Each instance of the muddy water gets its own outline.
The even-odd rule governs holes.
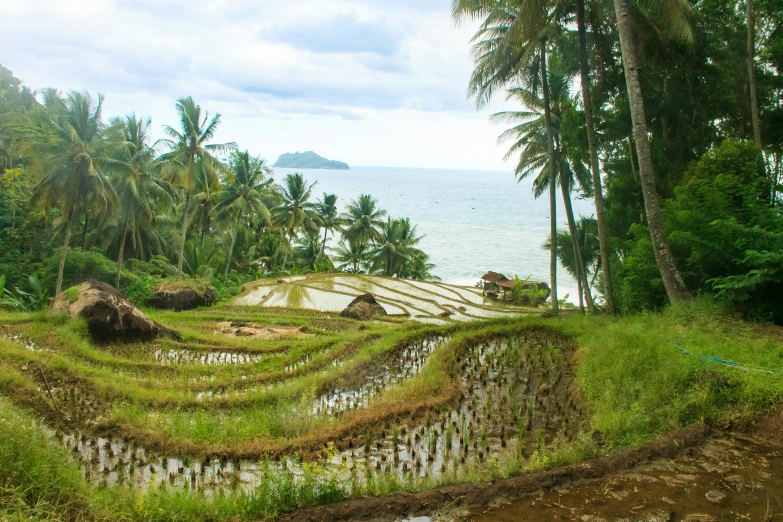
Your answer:
[[[768,521],[783,520],[783,448],[758,442],[739,434],[721,434],[701,446],[688,450],[673,460],[660,460],[592,482],[570,486],[504,505],[503,498],[495,501],[501,506],[475,511],[470,516],[438,517],[438,519],[467,520],[479,522],[501,522],[543,520],[568,520],[592,522],[609,521]]]
[[[402,349],[391,363],[377,368],[369,374],[362,385],[354,388],[345,388],[334,390],[316,399],[311,406],[312,413],[319,415],[335,415],[348,410],[367,406],[372,397],[384,391],[387,387],[420,373],[429,356],[438,348],[448,342],[449,338],[439,336],[419,341]]]

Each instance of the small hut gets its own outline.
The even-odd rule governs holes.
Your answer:
[[[501,291],[501,283],[505,281],[510,281],[505,275],[491,271],[489,271],[481,277],[483,284],[483,294],[489,296],[497,298]],[[512,283],[512,289],[513,287],[513,281]]]

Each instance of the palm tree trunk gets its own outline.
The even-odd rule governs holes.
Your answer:
[[[182,226],[180,247],[179,251],[178,270],[178,278],[181,279],[183,278],[183,271],[184,249],[188,227],[189,209],[189,202],[191,197],[190,190],[186,194],[186,199],[185,203],[183,221]]]
[[[321,254],[323,256],[325,252],[325,244],[327,240],[327,238],[328,228],[324,227],[324,237],[322,245]]]
[[[577,21],[582,95],[588,139],[596,215],[598,227],[599,245],[602,267],[602,272],[604,283],[606,313],[615,314],[615,308],[609,258],[608,229],[606,222],[606,213],[602,190],[602,186],[600,174],[596,131],[593,118],[593,110],[590,90],[591,84],[589,73],[586,44],[585,7],[585,0],[577,0]]]
[[[580,313],[583,315],[585,315],[584,301],[583,296],[583,292],[582,290],[583,286],[582,282],[581,277],[578,276],[576,282],[577,282],[578,292],[578,298]]]
[[[234,234],[232,238],[231,244],[228,253],[228,257],[224,273],[224,282],[226,282],[229,271],[230,265],[232,258],[233,251],[238,233],[238,231],[240,224],[243,207],[240,207],[236,222]]]
[[[83,209],[85,214],[81,240],[82,250],[86,250],[86,237],[88,226],[88,214],[86,204],[83,207]]]
[[[63,277],[67,251],[70,240],[74,213],[73,209],[69,212],[65,237],[59,263],[58,274],[56,284],[56,289],[55,294],[59,294],[62,290]]]
[[[586,271],[582,253],[579,246],[578,233],[574,216],[570,195],[570,189],[561,181],[561,186],[569,229],[572,241],[572,246],[574,254],[575,265],[577,272],[577,280],[580,290],[580,310],[585,311],[582,303],[582,293],[583,293],[589,309],[593,313],[594,307],[589,282],[586,275]]]
[[[692,296],[688,290],[677,267],[666,237],[661,216],[648,137],[648,131],[639,76],[632,24],[627,0],[614,0],[614,4],[619,32],[624,70],[629,98],[641,183],[648,223],[657,264],[669,299],[673,302],[691,300]]]
[[[115,287],[119,292],[120,286],[121,273],[122,267],[127,233],[129,217],[126,217],[124,224],[123,229],[122,237],[119,251],[117,265],[117,270],[115,282]]]
[[[758,104],[758,100],[755,70],[755,25],[752,0],[746,0],[747,45],[747,61],[750,96],[751,114],[755,142],[761,147],[762,146]]]
[[[551,244],[550,259],[550,277],[552,310],[555,314],[558,310],[557,285],[557,254],[556,256],[557,242],[556,203],[556,164],[555,160],[553,131],[551,122],[551,118],[546,61],[546,39],[542,39],[540,49],[541,71],[543,81],[542,86],[544,102],[545,118],[547,133],[549,164],[550,226],[550,240]]]

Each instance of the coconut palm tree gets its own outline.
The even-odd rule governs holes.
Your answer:
[[[52,107],[51,126],[56,139],[56,143],[41,143],[40,153],[36,155],[36,167],[42,171],[43,177],[33,193],[33,200],[42,202],[48,206],[58,206],[65,221],[66,226],[62,250],[60,256],[56,286],[56,294],[62,290],[63,273],[75,214],[92,195],[98,203],[101,212],[105,217],[116,196],[104,169],[109,161],[107,144],[102,135],[104,128],[101,115],[103,97],[99,95],[96,101],[87,93],[72,91],[63,99],[57,96],[48,100]]]
[[[114,156],[115,161],[110,164],[113,185],[118,198],[118,212],[115,220],[119,241],[115,287],[119,289],[121,273],[126,246],[126,241],[130,235],[132,249],[143,257],[145,240],[151,240],[157,244],[159,251],[162,244],[157,232],[155,201],[164,201],[170,204],[171,186],[158,177],[152,167],[156,151],[156,143],[151,144],[149,134],[150,118],[137,118],[135,114],[124,117],[117,117],[110,120],[109,132],[121,144]]]
[[[324,254],[328,234],[340,229],[344,221],[338,216],[337,201],[338,197],[334,194],[323,193],[323,198],[317,202],[316,212],[319,219],[319,224],[324,230],[324,234],[320,253]]]
[[[379,237],[370,250],[369,255],[371,259],[370,269],[377,274],[390,277],[404,277],[411,272],[411,268],[417,263],[422,252],[416,247],[420,242],[423,236],[416,236],[416,226],[412,226],[408,218],[394,219],[387,217],[387,221],[381,224],[379,232]]]
[[[346,240],[353,244],[365,244],[381,239],[379,228],[383,223],[382,218],[386,215],[386,211],[377,207],[377,200],[369,194],[362,194],[356,200],[352,200],[347,207],[345,212],[342,217],[344,222],[343,235]]]
[[[549,140],[544,110],[544,102],[532,90],[521,88],[509,89],[508,97],[531,109],[527,111],[505,111],[491,115],[491,121],[517,123],[499,136],[499,143],[514,140],[504,159],[506,160],[519,153],[519,160],[514,173],[519,180],[535,175],[533,187],[535,197],[539,197],[552,186]],[[550,78],[552,80],[551,91],[553,95],[552,115],[555,139],[555,157],[556,183],[560,186],[571,238],[576,238],[575,228],[576,224],[571,203],[571,193],[575,183],[584,188],[589,185],[587,168],[578,155],[572,155],[558,137],[560,122],[565,111],[573,109],[569,94],[570,76],[561,73],[558,65]],[[589,308],[593,309],[592,296],[586,274],[577,270],[576,275],[577,281],[583,292]],[[576,243],[572,242],[573,257],[578,257],[579,253]],[[579,293],[580,306],[583,310],[582,292]],[[551,249],[552,241],[551,236],[547,243]],[[556,252],[561,248],[556,242]],[[577,268],[584,264],[578,263]]]
[[[237,238],[243,215],[247,218],[254,216],[268,223],[272,222],[269,208],[274,200],[273,179],[267,178],[273,172],[263,158],[250,156],[248,151],[241,152],[235,151],[231,155],[230,166],[233,176],[224,187],[220,201],[215,210],[219,219],[233,221],[232,225],[231,242],[228,252],[228,257],[224,273],[224,280],[227,279]]]
[[[628,94],[642,190],[647,220],[656,261],[667,294],[671,302],[690,300],[692,297],[677,267],[666,236],[661,215],[648,136],[648,130],[639,73],[639,66],[636,48],[635,29],[628,0],[613,0],[619,33],[622,59]],[[690,12],[690,7],[685,0],[671,0],[665,4],[673,4],[668,8],[657,6],[665,10],[665,17],[670,22],[663,28],[676,36],[687,38],[691,33],[687,17]]]
[[[321,252],[322,244],[319,233],[313,230],[307,230],[302,234],[297,236],[294,242],[294,255],[297,265],[315,270],[317,265],[322,262],[326,256]]]
[[[166,125],[164,131],[168,137],[164,142],[169,145],[171,150],[160,157],[160,163],[166,175],[185,194],[178,263],[178,276],[182,279],[185,243],[189,226],[189,213],[193,194],[200,184],[205,195],[205,200],[210,200],[212,193],[218,194],[220,190],[219,172],[230,178],[232,174],[226,165],[214,156],[235,150],[236,145],[232,143],[220,144],[208,143],[213,139],[220,124],[220,113],[211,118],[208,113],[195,103],[191,97],[178,99],[176,107],[180,120],[180,131]]]
[[[300,229],[317,230],[318,216],[316,212],[317,205],[310,201],[313,188],[317,183],[308,184],[301,173],[287,174],[282,185],[278,187],[281,201],[272,211],[272,222],[282,230],[287,240],[288,250],[291,251],[292,241]],[[288,257],[287,251],[283,261],[283,268],[285,268]]]
[[[366,243],[358,242],[353,242],[343,239],[333,251],[334,255],[334,260],[337,264],[338,270],[349,271],[356,273],[364,272],[371,259],[369,255],[369,248]]]
[[[496,90],[513,81],[519,82],[534,90],[542,89],[550,168],[550,241],[552,245],[550,256],[550,278],[552,311],[558,311],[557,287],[556,222],[556,161],[554,157],[554,137],[550,115],[547,64],[547,56],[550,38],[559,29],[558,22],[563,16],[563,4],[555,2],[528,2],[503,0],[453,0],[452,13],[455,20],[480,19],[482,23],[473,38],[474,43],[473,54],[475,67],[469,82],[468,95],[476,99],[477,108],[481,108],[490,101]]]

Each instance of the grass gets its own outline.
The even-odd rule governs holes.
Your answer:
[[[783,394],[783,334],[773,327],[741,323],[706,301],[626,318],[569,315],[558,317],[528,316],[437,327],[404,320],[362,323],[312,311],[221,306],[183,313],[149,311],[149,316],[183,333],[183,343],[161,342],[161,348],[208,353],[215,351],[265,355],[260,361],[243,365],[207,366],[193,363],[165,366],[155,362],[147,345],[96,347],[88,341],[84,323],[50,318],[44,314],[0,314],[0,334],[13,333],[35,343],[36,351],[0,338],[0,519],[183,520],[246,520],[264,518],[301,506],[329,502],[352,497],[414,491],[440,484],[488,480],[583,460],[602,452],[633,446],[696,420],[722,427],[747,420],[759,411],[778,405]],[[583,429],[572,439],[539,440],[525,450],[526,458],[487,459],[486,463],[444,473],[440,478],[403,479],[375,471],[365,480],[344,480],[346,471],[316,458],[330,439],[342,444],[347,437],[375,433],[394,419],[410,419],[425,412],[446,410],[461,393],[456,377],[462,351],[479,342],[541,327],[559,332],[579,345],[571,361],[575,369],[574,391],[583,398]],[[46,423],[65,430],[79,429],[97,434],[118,433],[178,454],[221,454],[238,458],[262,454],[308,456],[297,475],[269,467],[260,486],[251,492],[210,495],[153,485],[145,493],[120,487],[100,487],[86,483],[62,447],[51,443],[37,425],[42,415]],[[310,415],[308,406],[314,397],[330,390],[359,386],[379,368],[389,364],[404,346],[435,335],[448,335],[451,340],[433,353],[419,374],[387,388],[363,409],[353,410],[336,417]],[[78,424],[63,420],[42,387],[41,375],[54,387],[73,386],[91,394],[103,409],[101,418]],[[313,335],[307,338],[263,340],[214,336],[214,322],[229,320],[299,328]],[[774,373],[746,371],[698,358],[708,355]],[[565,352],[550,346],[540,360],[555,361]],[[228,393],[218,399],[198,400],[202,392]],[[606,445],[599,450],[590,433],[599,430]],[[308,356],[309,361],[291,372],[285,367]],[[694,354],[689,357],[677,349],[676,343]]]

